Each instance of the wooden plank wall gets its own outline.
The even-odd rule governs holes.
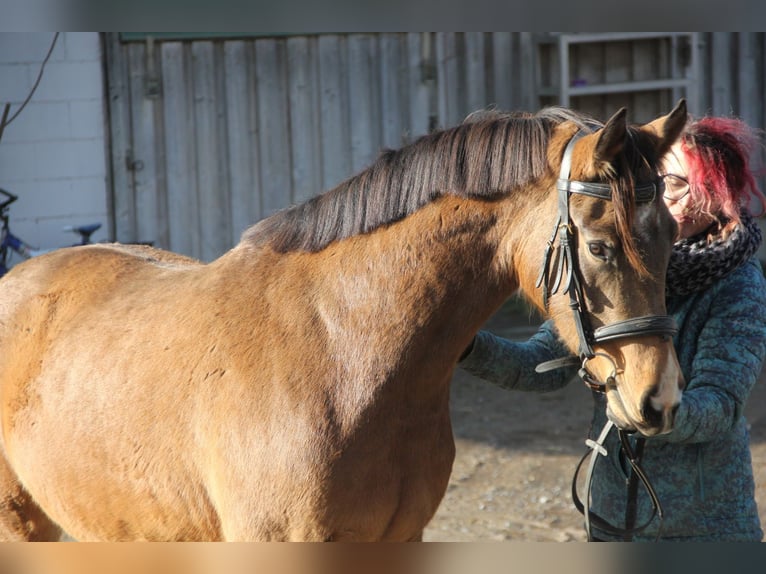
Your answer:
[[[408,58],[418,53],[419,35],[373,38],[366,36],[332,36],[232,41],[206,41],[120,44],[115,35],[109,41],[109,74],[114,183],[113,203],[115,239],[122,241],[152,241],[157,245],[209,261],[236,243],[242,231],[257,220],[334,185],[373,159],[384,137],[388,145],[400,145],[404,132],[425,133],[426,123],[411,123],[410,117],[428,117],[418,111],[422,98],[403,73],[411,68]],[[386,70],[399,80],[381,97],[381,67],[371,65],[381,52]],[[380,114],[380,99],[386,98],[386,114]]]
[[[506,109],[532,106],[532,92],[513,81],[523,55],[524,35],[509,33],[390,33],[305,36],[233,40],[153,41],[122,43],[115,33],[106,36],[112,152],[112,186],[113,236],[119,241],[153,241],[155,245],[210,261],[235,244],[244,229],[271,213],[328,189],[370,164],[384,147],[400,147],[432,129],[457,124],[471,111],[491,105]]]
[[[466,33],[337,34],[227,40],[223,39],[122,43],[118,34],[106,34],[111,159],[111,235],[119,241],[145,241],[208,261],[235,245],[244,229],[275,211],[328,189],[371,163],[383,147],[399,147],[434,128],[455,125],[476,109],[487,107],[535,110],[556,100],[537,93],[540,81],[555,82],[556,51],[541,52],[532,32]],[[764,33],[699,33],[698,37],[699,75],[690,105],[693,112],[735,113],[758,127],[764,128],[766,41]],[[597,82],[617,82],[669,73],[668,46],[649,40],[609,49],[599,44],[578,47],[571,63],[576,76]],[[572,105],[603,119],[625,104],[631,111],[633,121],[645,121],[669,110],[678,95],[667,92],[580,97]]]

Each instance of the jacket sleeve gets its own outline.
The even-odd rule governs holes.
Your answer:
[[[457,365],[471,374],[503,388],[511,390],[546,392],[557,390],[564,387],[577,372],[577,368],[564,368],[536,374],[535,368],[538,364],[549,360],[572,355],[556,336],[551,320],[542,324],[537,333],[528,340],[523,342],[512,341],[485,331],[479,331],[475,338],[472,351]]]
[[[766,283],[759,263],[751,261],[720,284],[711,298],[708,312],[701,329],[692,363],[692,369],[677,413],[673,432],[658,438],[672,442],[696,443],[710,441],[733,428],[742,415],[747,399],[760,374],[766,354]],[[679,354],[686,351],[679,348]]]

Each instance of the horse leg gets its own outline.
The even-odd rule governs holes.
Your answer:
[[[0,453],[0,541],[58,541],[62,534],[62,529],[45,514],[19,482],[4,456]]]

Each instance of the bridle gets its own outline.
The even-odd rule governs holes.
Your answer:
[[[569,295],[579,342],[578,352],[582,378],[589,387],[602,391],[606,384],[595,380],[585,369],[586,362],[598,355],[593,349],[593,344],[629,337],[655,335],[671,337],[677,333],[677,326],[673,317],[666,315],[649,315],[620,321],[592,330],[588,320],[583,291],[576,260],[576,247],[569,215],[569,195],[581,194],[608,201],[612,200],[612,189],[610,184],[570,180],[571,157],[575,142],[586,134],[581,129],[570,140],[566,146],[557,183],[558,197],[558,217],[551,236],[545,249],[542,266],[535,287],[543,287],[543,304],[547,308],[550,295],[557,293],[563,281],[564,287],[563,293]],[[635,186],[635,199],[636,203],[648,203],[654,200],[663,183],[659,179],[653,182]],[[537,371],[541,372],[573,364],[572,357],[561,360],[548,361],[537,366]],[[558,257],[554,276],[551,276],[551,262],[557,235],[559,240]]]
[[[569,215],[569,195],[581,194],[608,201],[613,198],[610,184],[570,180],[571,158],[575,142],[588,133],[580,129],[570,140],[565,149],[557,182],[558,200],[558,218],[544,252],[543,263],[535,286],[543,288],[543,304],[547,308],[550,295],[556,294],[563,283],[563,293],[568,294],[579,341],[578,357],[567,357],[541,363],[535,368],[538,373],[566,366],[580,365],[578,375],[593,392],[605,393],[607,385],[616,385],[617,367],[607,354],[594,351],[593,346],[598,343],[630,337],[656,335],[669,339],[678,332],[674,318],[667,315],[649,315],[620,321],[594,329],[590,328],[576,257],[576,247]],[[572,486],[572,493],[575,505],[585,518],[585,526],[588,539],[592,539],[590,527],[592,523],[602,530],[619,535],[626,539],[645,528],[658,515],[662,520],[662,510],[656,494],[639,464],[644,438],[637,439],[636,451],[631,447],[627,431],[618,429],[622,449],[629,461],[633,470],[629,487],[634,499],[628,501],[628,514],[625,528],[615,527],[589,510],[592,475],[598,455],[607,455],[603,443],[614,424],[608,421],[597,441],[586,441],[590,449],[577,466]],[[652,501],[654,513],[646,523],[635,528],[635,502],[637,479],[641,480]],[[612,362],[614,369],[606,381],[598,381],[586,369],[587,362],[598,355]],[[635,203],[653,202],[664,183],[658,179],[653,182],[635,186]],[[577,495],[576,483],[578,474],[584,460],[591,455],[587,481],[587,509]],[[551,261],[557,236],[559,241],[558,257],[553,277],[551,273]]]

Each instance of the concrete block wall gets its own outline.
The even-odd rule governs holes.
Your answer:
[[[11,207],[11,230],[36,248],[49,249],[71,244],[79,240],[75,234],[62,230],[66,226],[100,222],[104,225],[91,237],[95,242],[109,237],[107,217],[107,182],[103,67],[99,34],[95,32],[61,32],[45,68],[41,81],[31,100],[12,123],[7,126],[0,141],[0,186],[20,197]],[[0,113],[7,102],[11,104],[10,116],[18,110],[32,88],[55,33],[0,32]]]

